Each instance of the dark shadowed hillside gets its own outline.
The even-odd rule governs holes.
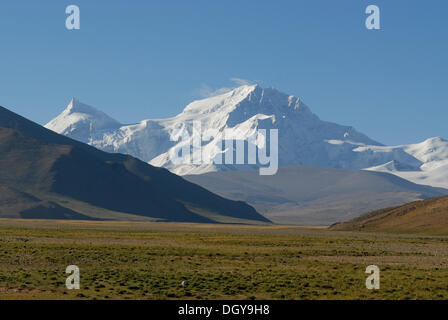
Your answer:
[[[48,130],[28,120],[0,107],[0,185],[4,188],[8,188],[8,202],[16,200],[17,204],[6,210],[6,206],[0,211],[1,216],[42,217],[50,216],[83,218],[83,216],[90,216],[100,208],[117,214],[124,220],[127,214],[160,220],[165,221],[245,223],[262,222],[270,222],[244,202],[227,200],[177,176],[164,169],[153,167],[130,156],[106,153]],[[100,215],[103,219],[108,217],[104,212]],[[109,218],[116,219],[117,215]]]
[[[0,186],[0,217],[5,218],[17,218],[40,219],[65,219],[88,220],[92,220],[92,218],[78,213],[51,201],[44,201],[30,194],[11,188],[4,186]]]

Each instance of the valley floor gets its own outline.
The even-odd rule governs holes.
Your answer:
[[[123,222],[24,220],[0,219],[0,299],[448,299],[448,237],[436,237],[417,235],[370,234],[352,232],[330,231],[324,228],[281,226],[244,226]],[[381,286],[379,290],[367,290],[365,268],[373,263],[381,269]],[[65,269],[69,265],[77,265],[80,269],[80,290],[68,290],[65,285],[66,277]],[[189,281],[185,287],[181,285],[183,280]]]

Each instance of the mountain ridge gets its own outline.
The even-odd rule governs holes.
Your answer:
[[[227,129],[232,134],[246,141],[260,129],[279,129],[279,148],[283,151],[279,159],[281,166],[301,164],[317,165],[331,167],[334,155],[343,151],[339,145],[328,143],[327,140],[336,138],[345,141],[354,141],[365,144],[381,145],[381,144],[356,131],[353,127],[340,125],[320,120],[299,98],[285,94],[271,88],[262,88],[257,85],[244,85],[226,93],[206,99],[195,101],[186,106],[182,112],[175,117],[164,119],[147,119],[135,124],[127,125],[104,132],[98,132],[90,143],[88,134],[84,134],[82,142],[88,143],[102,150],[110,152],[118,152],[130,154],[151,164],[165,167],[178,174],[201,173],[220,170],[237,169],[236,165],[190,165],[184,170],[179,171],[169,159],[169,153],[178,144],[170,139],[172,134],[181,124],[185,125],[186,130],[191,133],[194,121],[200,121],[203,130],[216,129],[221,132]],[[203,144],[203,149],[207,151],[212,159],[223,155],[223,150],[218,147],[224,141],[216,139]],[[56,126],[57,118],[49,122],[46,127],[76,139],[78,137]],[[293,148],[290,143],[300,141],[298,148]],[[343,161],[335,166],[345,166]]]
[[[227,198],[245,201],[253,206],[261,213],[274,222],[281,224],[318,225],[328,225],[340,221],[345,221],[370,211],[393,206],[402,205],[409,202],[448,194],[448,189],[436,188],[422,185],[418,185],[394,175],[387,173],[362,170],[353,170],[333,168],[323,168],[308,166],[293,166],[289,167],[280,167],[275,175],[269,176],[261,176],[255,171],[229,171],[211,172],[199,175],[188,175],[184,178]]]
[[[216,164],[233,150],[223,148],[224,140],[218,137],[202,143],[202,153],[193,150],[192,157],[200,158],[207,153],[205,161],[199,164],[179,164],[172,161],[171,156],[183,143],[172,139],[174,132],[182,126],[191,136],[194,121],[200,122],[202,131],[216,130],[220,133],[225,131],[245,143],[261,129],[278,129],[279,137],[279,166],[309,165],[327,168],[361,169],[391,173],[415,183],[448,188],[448,141],[438,137],[430,138],[421,143],[397,146],[386,146],[370,138],[351,127],[321,120],[301,99],[281,92],[272,88],[263,88],[257,85],[244,85],[224,93],[208,98],[191,102],[176,116],[164,119],[147,119],[135,124],[123,125],[93,132],[82,122],[74,131],[83,133],[73,133],[66,129],[77,124],[65,124],[56,118],[49,122],[46,127],[106,151],[129,154],[155,166],[166,168],[179,175],[203,174],[209,172],[235,170],[254,170],[260,168],[261,164]],[[246,150],[244,159],[248,158]]]
[[[107,153],[44,128],[0,106],[0,151],[2,155],[0,159],[0,185],[20,190],[43,201],[56,197],[60,205],[64,206],[61,197],[85,203],[86,205],[124,214],[170,221],[197,222],[225,222],[226,219],[234,223],[255,222],[270,222],[245,203],[224,199],[171,173],[167,169],[153,167],[129,155]]]

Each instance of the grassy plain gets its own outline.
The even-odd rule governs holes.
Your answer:
[[[0,219],[0,299],[448,299],[448,237],[438,236],[381,234],[335,231],[311,227],[218,225],[136,222],[62,221]],[[365,268],[371,264],[379,266],[381,273],[381,289],[368,291],[365,286]],[[80,268],[81,290],[67,290],[65,286],[65,267],[74,264]],[[187,287],[180,286],[183,280],[189,281]]]

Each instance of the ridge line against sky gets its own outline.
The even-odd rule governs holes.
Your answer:
[[[388,145],[416,143],[434,136],[448,137],[446,122],[448,115],[448,63],[445,56],[448,51],[448,3],[442,0],[420,1],[323,1],[238,1],[214,2],[199,0],[189,3],[183,1],[126,3],[122,2],[76,0],[55,2],[48,0],[35,1],[5,0],[0,3],[0,34],[2,41],[0,56],[0,69],[3,75],[0,79],[0,104],[43,125],[60,113],[74,96],[126,124],[149,118],[166,118],[180,113],[187,104],[217,90],[234,86],[232,78],[258,83],[263,87],[273,87],[282,92],[299,97],[323,120],[353,126],[373,139]],[[364,9],[370,4],[377,4],[381,10],[381,30],[366,30]],[[77,4],[81,11],[81,29],[69,31],[65,28],[65,7],[71,4]]]

